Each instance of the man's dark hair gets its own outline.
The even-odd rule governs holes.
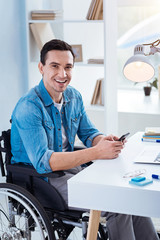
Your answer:
[[[73,57],[73,61],[75,60],[75,56],[71,46],[65,42],[61,40],[57,39],[54,39],[50,41],[46,43],[45,43],[41,50],[40,56],[40,60],[43,65],[45,65],[46,57],[47,53],[52,50],[68,51],[70,51]]]

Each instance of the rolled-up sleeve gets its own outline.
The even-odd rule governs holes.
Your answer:
[[[86,146],[89,147],[87,148],[92,147],[92,143],[94,138],[99,135],[103,135],[102,134],[101,132],[97,132],[93,134],[89,137],[88,138],[86,141]]]
[[[40,161],[40,169],[41,167],[43,169],[44,167],[45,173],[48,173],[52,171],[51,166],[50,168],[49,160],[53,152],[52,150],[47,149],[45,153],[43,155]]]

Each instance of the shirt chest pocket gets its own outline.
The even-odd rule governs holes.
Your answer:
[[[44,124],[44,125],[46,129],[50,129],[50,130],[54,128],[52,127],[54,127],[52,122],[50,121],[46,121],[45,119]]]
[[[79,115],[71,118],[71,132],[72,136],[75,136],[77,133],[79,127],[80,119],[80,113]]]

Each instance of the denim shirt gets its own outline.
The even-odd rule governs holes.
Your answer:
[[[91,147],[93,138],[101,134],[94,126],[89,119],[84,108],[82,98],[79,92],[69,85],[63,94],[64,101],[62,107],[61,114],[55,106],[53,101],[46,89],[42,79],[40,84],[32,89],[23,97],[18,102],[12,114],[11,141],[11,148],[13,157],[11,161],[13,164],[19,162],[33,165],[37,172],[42,173],[48,173],[52,171],[49,164],[49,160],[53,152],[62,152],[62,142],[61,119],[62,118],[63,125],[65,129],[69,144],[68,151],[73,151],[76,133],[86,147]]]

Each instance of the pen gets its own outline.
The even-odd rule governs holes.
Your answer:
[[[160,179],[160,175],[152,174],[152,178],[155,179]]]
[[[154,139],[146,139],[142,138],[142,141],[147,142],[159,142],[160,144],[160,140]]]

